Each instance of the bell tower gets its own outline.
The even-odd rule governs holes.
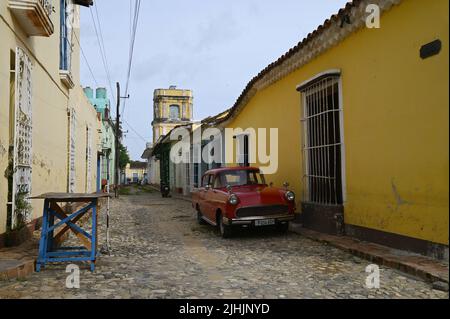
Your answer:
[[[179,89],[175,86],[171,86],[167,89],[154,89],[153,106],[153,119],[152,123],[153,131],[153,144],[155,144],[161,136],[168,134],[175,126],[192,122],[193,106],[193,95],[192,90],[186,89]]]

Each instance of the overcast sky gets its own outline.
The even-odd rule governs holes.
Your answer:
[[[141,6],[129,92],[130,96],[124,112],[124,130],[128,130],[124,141],[129,150],[132,159],[139,159],[145,147],[145,140],[151,141],[152,100],[154,88],[165,88],[171,85],[186,89],[192,89],[194,93],[194,119],[199,120],[231,107],[246,85],[256,74],[300,41],[310,32],[345,5],[345,0],[181,0],[141,0]],[[120,82],[124,91],[126,79],[130,33],[130,0],[94,0],[98,12],[114,91],[116,82]],[[90,10],[96,19],[95,8],[81,8],[81,44],[98,84],[110,89],[101,58]],[[96,87],[95,83],[83,58],[81,64],[81,81],[83,86]],[[130,129],[130,124],[137,133]]]

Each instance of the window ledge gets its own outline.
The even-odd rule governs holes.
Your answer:
[[[73,81],[73,78],[70,72],[66,70],[61,70],[59,71],[60,79],[65,86],[69,89],[75,88],[74,87],[75,85]]]

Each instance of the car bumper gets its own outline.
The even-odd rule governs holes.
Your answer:
[[[292,214],[278,214],[276,215],[254,216],[245,217],[237,218],[231,218],[223,217],[222,222],[223,220],[223,224],[232,226],[233,225],[254,225],[255,221],[266,220],[274,220],[276,224],[288,222],[289,221],[294,220],[294,215]]]

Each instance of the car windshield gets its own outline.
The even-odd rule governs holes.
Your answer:
[[[230,171],[226,171],[220,174],[220,186],[223,187],[228,186],[226,185],[235,186],[252,185],[265,184],[265,180],[263,175],[259,171],[251,170],[234,170]]]

